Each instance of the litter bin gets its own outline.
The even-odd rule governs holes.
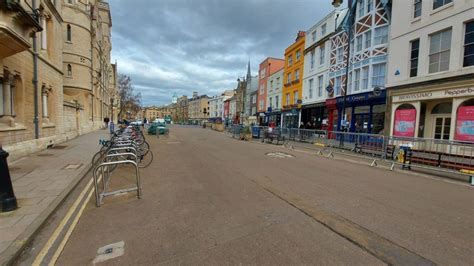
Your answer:
[[[260,138],[260,127],[257,126],[253,126],[252,129],[252,137],[255,138]]]

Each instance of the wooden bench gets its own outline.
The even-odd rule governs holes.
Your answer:
[[[452,169],[458,171],[463,170],[474,170],[474,161],[473,157],[460,155],[437,152],[422,150],[412,150],[412,154],[408,159],[410,163],[426,165],[442,168]]]

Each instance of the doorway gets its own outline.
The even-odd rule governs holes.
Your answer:
[[[369,115],[368,113],[364,113],[362,114],[355,114],[354,117],[355,121],[354,122],[354,132],[359,133],[368,133],[369,125]]]

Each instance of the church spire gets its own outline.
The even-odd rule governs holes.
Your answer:
[[[251,78],[251,74],[250,63],[250,58],[248,62],[247,76],[247,80],[248,82]]]

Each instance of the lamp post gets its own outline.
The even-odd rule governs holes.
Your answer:
[[[7,157],[9,156],[8,152],[4,151],[0,144],[0,203],[0,212],[7,212],[12,211],[18,208],[17,200],[14,194],[12,183],[8,167],[7,161]]]

